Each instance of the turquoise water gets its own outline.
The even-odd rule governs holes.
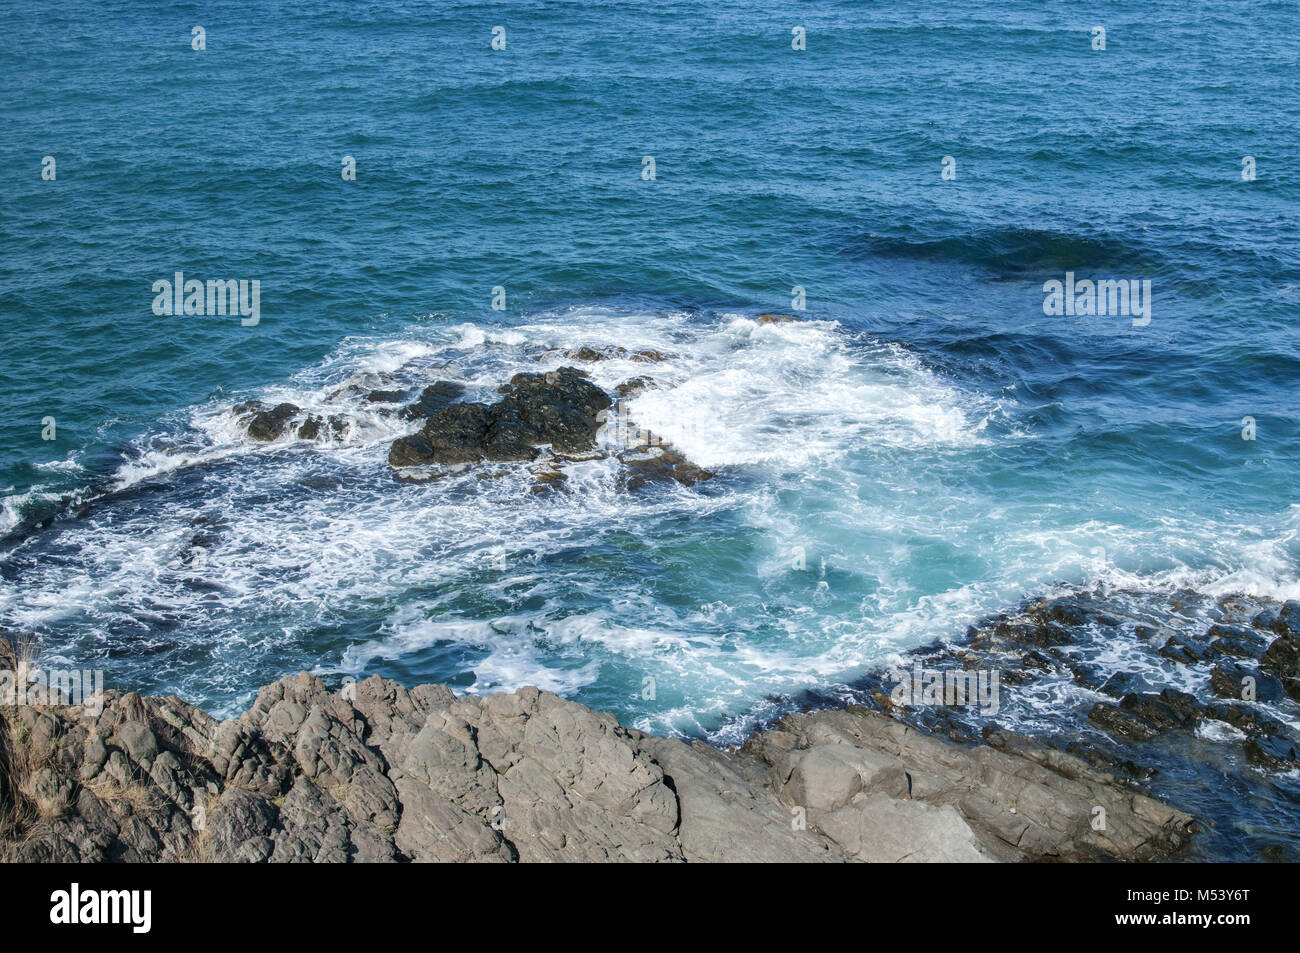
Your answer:
[[[1293,3],[808,4],[772,13],[744,3],[179,4],[11,3],[0,10],[0,64],[8,81],[0,130],[4,415],[0,416],[0,627],[40,636],[48,659],[103,667],[107,684],[177,694],[225,715],[243,710],[260,684],[304,667],[331,678],[372,673],[482,692],[538,683],[649,729],[730,741],[804,689],[836,690],[909,648],[947,638],[1025,598],[1094,585],[1299,597],[1300,342],[1296,148],[1300,117],[1300,18]],[[525,472],[398,484],[384,464],[388,445],[411,426],[354,405],[358,425],[341,443],[252,445],[230,425],[229,407],[252,397],[326,409],[339,386],[456,378],[481,398],[516,371],[562,364],[546,347],[652,347],[669,356],[661,366],[606,361],[588,368],[604,387],[649,372],[661,386],[633,400],[632,415],[718,474],[709,484],[626,493],[610,460],[572,465],[566,490],[537,497]],[[193,278],[260,280],[261,322],[245,328],[237,316],[154,315],[152,284],[179,271]],[[1152,317],[1045,315],[1043,284],[1066,275],[1151,281]],[[799,323],[757,324],[760,312],[794,312]],[[507,49],[491,50],[493,26],[507,27]],[[790,48],[794,25],[807,28],[807,50]],[[1107,27],[1107,49],[1091,49],[1095,24]],[[208,48],[190,49],[199,23]]]

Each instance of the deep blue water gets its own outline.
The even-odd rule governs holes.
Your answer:
[[[444,681],[469,692],[541,684],[646,728],[736,740],[776,697],[843,684],[906,648],[949,637],[1024,598],[1095,585],[1299,597],[1300,223],[1300,16],[1294,3],[808,3],[770,11],[748,3],[12,3],[1,8],[0,352],[5,366],[0,449],[0,628],[39,635],[48,658],[104,667],[108,683],[183,696],[226,715],[245,708],[257,686],[294,670]],[[388,444],[410,426],[351,406],[359,424],[342,444],[253,446],[230,426],[230,405],[254,397],[323,408],[339,386],[453,377],[483,396],[552,346],[653,347],[670,356],[662,366],[607,362],[589,368],[607,388],[641,372],[659,380],[632,412],[719,475],[704,486],[625,493],[609,460],[573,466],[565,492],[535,497],[524,473],[399,485],[384,464]],[[226,316],[155,316],[152,285],[180,270],[190,278],[260,280],[261,323]],[[1151,281],[1151,318],[1045,315],[1043,283],[1066,275]],[[804,322],[757,325],[760,312],[794,312]],[[792,26],[807,28],[807,50],[791,49]],[[1092,49],[1092,26],[1106,26],[1106,50]],[[342,156],[356,158],[356,181],[340,176]],[[506,26],[506,50],[490,48],[495,25]],[[206,50],[191,49],[193,26],[206,28]]]

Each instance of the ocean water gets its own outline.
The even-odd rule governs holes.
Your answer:
[[[12,3],[0,8],[0,64],[7,79],[0,133],[0,346],[4,367],[0,451],[0,628],[39,638],[48,661],[103,668],[108,685],[179,695],[224,716],[243,710],[263,683],[305,668],[332,679],[373,674],[482,693],[536,683],[650,730],[731,743],[804,691],[835,692],[915,646],[962,637],[971,624],[1029,598],[1098,587],[1300,598],[1300,321],[1300,40],[1295,3],[811,3],[771,10],[740,3]],[[414,427],[354,399],[355,429],[331,444],[253,444],[232,425],[230,406],[253,397],[337,410],[339,387],[459,380],[480,400],[515,372],[570,364],[548,348],[656,348],[664,363],[598,362],[585,368],[606,388],[645,373],[660,385],[632,399],[631,415],[718,475],[699,486],[623,490],[610,459],[571,465],[564,490],[537,496],[525,470],[472,471],[420,485],[395,481],[385,462],[388,444]],[[153,314],[154,281],[185,276],[260,281],[260,317]],[[1067,276],[1150,281],[1150,318],[1045,314],[1044,283]],[[793,313],[796,323],[758,323],[762,312]]]

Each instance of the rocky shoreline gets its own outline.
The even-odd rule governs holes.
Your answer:
[[[1211,860],[1291,857],[1300,705],[1300,604],[1250,596],[1097,588],[1038,598],[972,625],[963,644],[937,644],[910,651],[902,667],[801,699],[772,698],[768,714],[806,708],[758,728],[735,750],[659,737],[620,726],[613,716],[529,687],[503,694],[457,697],[444,685],[403,686],[376,676],[337,688],[303,672],[267,685],[242,717],[222,722],[180,699],[107,691],[93,710],[54,704],[0,704],[0,859],[16,861],[962,861],[1143,860],[1211,851]],[[660,384],[648,373],[602,388],[571,364],[466,387],[450,364],[403,373],[359,375],[305,407],[247,401],[228,410],[236,430],[255,444],[342,443],[382,421],[390,476],[405,483],[444,479],[467,471],[484,480],[520,467],[535,493],[563,492],[571,465],[611,457],[628,493],[656,484],[692,486],[715,477],[629,417],[629,399]],[[664,352],[585,346],[535,352],[535,361],[629,361],[653,370]],[[979,698],[954,702],[918,690],[928,676],[966,684]],[[212,543],[202,527],[191,539],[187,562]],[[19,664],[0,637],[0,676]],[[758,324],[792,322],[790,315],[761,315]],[[1009,722],[1035,734],[1033,740],[998,727]]]
[[[407,688],[376,676],[331,691],[319,678],[303,672],[266,686],[241,718],[221,722],[179,699],[106,691],[96,709],[45,705],[6,707],[0,715],[0,858],[8,862],[397,862],[419,861],[850,862],[931,862],[1145,860],[1177,854],[1196,828],[1192,818],[1077,758],[992,728],[978,745],[962,745],[930,735],[886,714],[859,707],[791,714],[733,751],[654,736],[620,726],[614,717],[533,688],[484,696],[457,696],[442,685]]]

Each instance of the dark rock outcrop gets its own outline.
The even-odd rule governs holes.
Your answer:
[[[409,419],[425,418],[459,400],[464,394],[464,385],[450,381],[438,381],[433,384],[425,387],[418,399],[403,410],[403,416]]]
[[[490,406],[479,403],[455,403],[431,414],[420,431],[413,435],[397,439],[391,447],[388,460],[392,467],[411,467],[432,464],[462,464],[486,460],[499,461],[522,461],[534,459],[538,450],[527,444],[516,442],[508,430],[494,431],[495,417]]]
[[[1244,784],[1258,784],[1260,772],[1290,772],[1300,766],[1300,737],[1291,725],[1300,695],[1300,601],[1282,603],[1242,594],[1212,597],[1186,589],[1165,593],[1121,590],[1082,592],[1033,601],[972,626],[964,648],[930,647],[915,653],[933,663],[958,660],[966,668],[997,669],[1004,685],[1027,686],[1040,693],[1064,696],[1067,682],[1116,700],[1085,700],[1076,711],[1060,710],[1056,744],[1087,758],[1093,765],[1141,779],[1163,770],[1193,772],[1205,749],[1229,764],[1245,763]],[[956,738],[968,735],[973,725],[954,709],[909,712],[908,719]],[[1118,646],[1145,662],[1119,672],[1097,660]],[[1183,685],[1206,684],[1193,694],[1166,686],[1170,661],[1181,671],[1174,676]]]
[[[396,440],[390,449],[389,463],[396,468],[444,464],[460,464],[484,461],[531,461],[538,457],[538,447],[549,444],[557,455],[575,459],[599,454],[594,438],[599,428],[598,414],[612,404],[610,398],[575,368],[565,367],[553,372],[517,374],[498,390],[504,396],[496,404],[452,403],[431,413],[418,433]]]
[[[290,403],[281,403],[269,409],[265,409],[259,402],[254,401],[239,405],[233,410],[237,415],[251,410],[252,416],[247,427],[247,432],[250,439],[260,442],[270,442],[281,437],[287,432],[290,421],[300,413],[300,408]]]
[[[235,405],[230,412],[242,421],[249,439],[262,443],[269,443],[291,434],[304,441],[342,440],[346,437],[352,424],[348,415],[336,414],[325,416],[307,413],[294,404],[285,402],[268,408],[263,402],[254,400]]]
[[[519,373],[497,389],[501,398],[494,403],[465,402],[465,385],[445,378],[424,386],[415,400],[396,408],[415,391],[415,384],[402,388],[403,380],[388,374],[363,374],[326,397],[326,403],[352,402],[355,413],[314,413],[286,401],[273,406],[254,399],[230,409],[252,442],[271,443],[290,437],[312,443],[340,443],[359,431],[359,421],[373,415],[396,415],[419,424],[420,429],[391,443],[387,460],[399,480],[417,482],[446,477],[451,469],[479,463],[545,463],[535,474],[534,491],[543,492],[562,484],[569,478],[560,468],[562,463],[601,458],[612,451],[624,465],[625,484],[632,489],[673,479],[687,486],[712,478],[713,474],[691,463],[672,447],[649,447],[650,437],[635,446],[622,443],[623,451],[597,443],[614,400],[581,370],[566,366],[547,372]],[[607,348],[580,350],[591,360],[593,355],[646,361],[663,359],[659,352]],[[615,388],[619,398],[656,385],[651,378],[636,377]]]
[[[370,403],[391,404],[400,402],[406,399],[408,391],[399,389],[389,390],[377,389],[371,391],[365,395],[365,402]]]
[[[1300,606],[1291,611],[1289,617],[1280,616],[1271,626],[1272,631],[1276,631],[1285,626],[1289,629],[1272,641],[1259,659],[1261,671],[1280,679],[1285,694],[1300,702],[1300,634],[1291,626],[1300,621]],[[1296,603],[1288,602],[1283,611],[1290,610]]]

